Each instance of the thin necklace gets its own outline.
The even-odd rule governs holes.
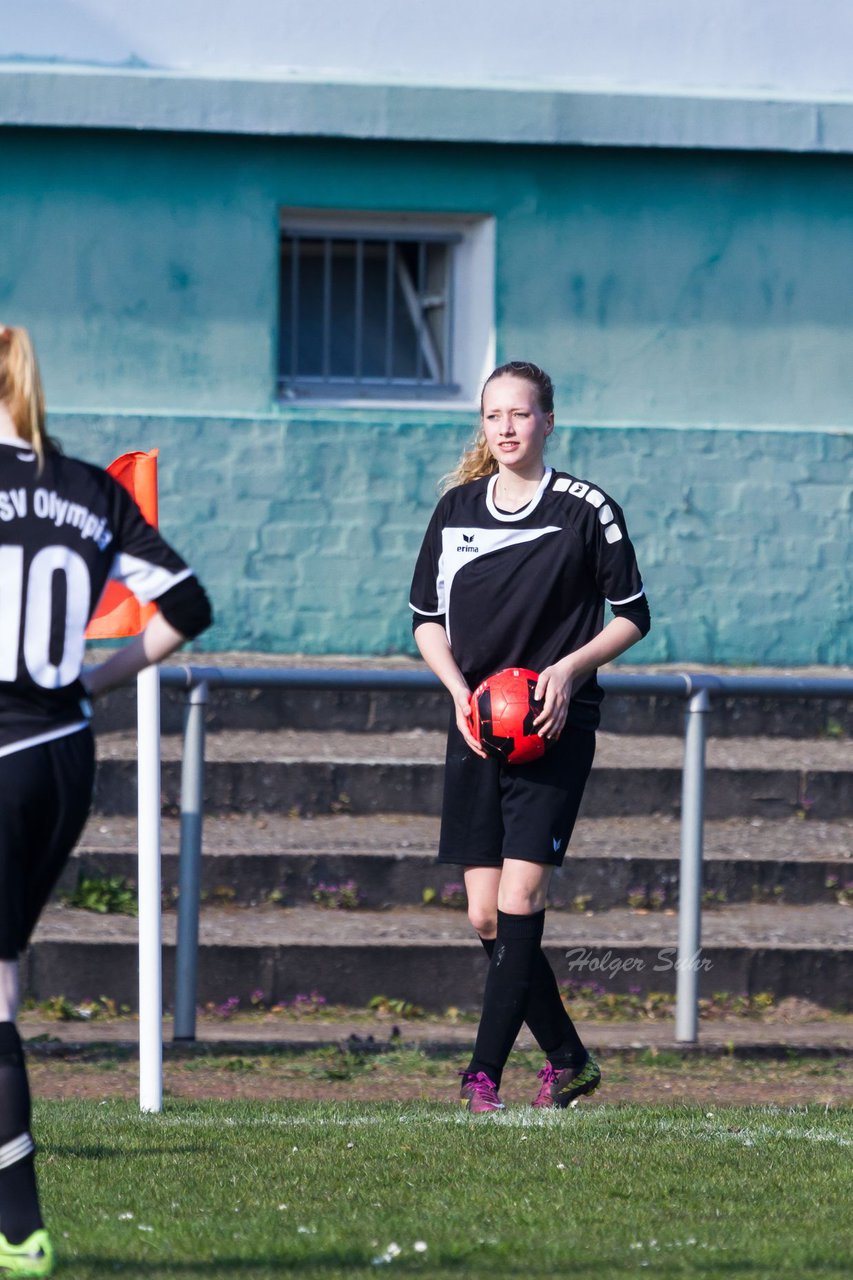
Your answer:
[[[496,496],[505,507],[509,504],[509,509],[517,510],[524,506],[529,504],[535,494],[536,490],[534,490],[520,499],[508,491],[505,481],[499,472],[496,483]],[[536,482],[537,490],[541,481],[541,477]]]

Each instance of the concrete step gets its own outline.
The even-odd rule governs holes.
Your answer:
[[[362,1005],[378,994],[408,1000],[433,1010],[452,1006],[476,1010],[481,999],[486,959],[462,912],[432,908],[399,908],[386,912],[267,907],[251,909],[232,907],[208,908],[202,912],[199,955],[199,1002],[222,1002],[235,995],[245,1005],[256,990],[272,1003],[293,1000],[297,994],[318,991],[330,1002]],[[853,990],[853,940],[850,909],[839,906],[749,905],[705,914],[701,955],[696,958],[702,994],[772,992],[777,1001],[794,995],[831,1008],[850,1009]],[[544,945],[560,983],[596,983],[607,991],[674,991],[677,917],[657,912],[653,918],[623,909],[585,914],[550,911]],[[24,991],[40,1000],[60,993],[75,1001],[104,995],[135,1008],[137,996],[137,920],[50,907],[44,914],[24,963]],[[173,989],[175,917],[168,914],[164,921],[164,988],[168,1002]]]
[[[357,732],[402,732],[415,728],[444,730],[448,719],[448,697],[442,690],[422,692],[315,691],[291,689],[239,690],[212,689],[205,721],[212,730],[238,729],[266,731],[284,728]],[[757,699],[714,699],[708,717],[709,731],[716,736],[753,736],[816,737],[829,734],[853,736],[853,702],[840,699],[787,699],[769,697]],[[684,700],[679,697],[628,697],[608,694],[603,705],[603,729],[626,734],[667,734],[678,736],[683,732]],[[228,668],[304,667],[379,670],[399,669],[423,672],[423,663],[402,656],[387,659],[256,654],[185,654],[180,655],[188,665]],[[123,688],[97,702],[95,728],[104,732],[133,730],[136,723],[135,690]],[[165,733],[180,732],[185,695],[179,689],[163,688],[162,720]],[[850,668],[811,667],[792,670],[750,669],[748,675],[851,676]],[[643,667],[619,663],[618,672],[678,674],[690,668],[663,665]],[[725,675],[738,674],[737,669],[704,667],[700,670]]]
[[[354,883],[361,905],[373,909],[422,903],[426,892],[445,897],[462,878],[459,869],[436,864],[439,819],[420,815],[332,816],[305,819],[268,815],[213,815],[205,820],[201,887],[205,900],[248,905],[277,900],[291,906],[309,904],[317,887]],[[832,903],[853,891],[853,820],[833,822],[795,819],[714,820],[706,824],[704,884],[707,905],[719,909],[736,902]],[[551,905],[596,910],[633,905],[664,909],[677,906],[680,845],[680,823],[667,817],[588,819],[578,823],[566,864],[552,881]],[[118,816],[92,818],[59,884],[59,892],[70,892],[80,876],[121,876],[136,884],[136,820]],[[167,817],[162,824],[164,902],[175,902],[178,879],[179,821]]]
[[[205,812],[290,813],[304,815],[343,812],[355,814],[402,813],[436,814],[440,812],[444,735],[419,730],[403,734],[355,734],[283,730],[265,733],[238,731],[209,735],[206,743]],[[800,812],[828,820],[853,816],[853,742],[830,739],[741,738],[709,740],[705,781],[705,805],[707,818],[748,817],[786,817]],[[678,813],[680,804],[683,745],[679,739],[661,736],[637,737],[600,733],[595,764],[584,801],[583,814],[593,817]],[[103,814],[133,813],[136,805],[136,745],[131,733],[114,733],[101,736],[95,806]],[[176,810],[180,792],[180,738],[163,738],[163,810]]]

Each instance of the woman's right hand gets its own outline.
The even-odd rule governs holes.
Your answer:
[[[457,727],[470,751],[486,759],[486,753],[474,737],[471,728],[470,692],[463,675],[452,654],[444,626],[432,621],[422,621],[416,627],[414,633],[415,642],[424,660],[448,691],[454,702]]]
[[[471,722],[470,692],[465,685],[453,692],[457,728],[471,751],[483,758],[487,758],[487,754],[472,733]]]

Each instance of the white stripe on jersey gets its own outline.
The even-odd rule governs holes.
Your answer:
[[[447,614],[446,631],[450,637],[449,611],[451,588],[456,575],[464,566],[480,556],[539,539],[546,535],[561,532],[559,525],[531,529],[509,528],[495,529],[452,527],[442,529],[442,554],[439,561],[439,576],[436,584],[439,613]]]
[[[125,552],[120,552],[115,556],[110,573],[110,578],[122,582],[142,603],[147,603],[158,598],[171,588],[192,575],[192,569],[188,567],[176,573]]]
[[[0,746],[0,757],[64,737],[89,727],[89,722],[84,720],[70,725],[66,725],[56,729],[49,730],[39,735],[9,744],[5,746]]]
[[[425,617],[439,617],[443,615],[444,610],[425,610],[416,606],[410,601],[409,604],[409,608],[414,612]]]
[[[627,604],[639,599],[645,595],[645,591],[644,588],[635,594],[620,600],[612,600],[608,599],[607,603],[612,606],[619,606]]]

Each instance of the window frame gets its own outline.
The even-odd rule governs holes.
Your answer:
[[[277,385],[279,402],[424,405],[429,404],[456,405],[476,402],[482,382],[494,364],[494,220],[490,215],[475,214],[447,215],[293,208],[281,208],[279,220],[279,327],[277,349]],[[335,241],[353,243],[386,242],[390,254],[386,279],[390,280],[392,245],[417,243],[419,260],[422,264],[426,246],[438,243],[447,245],[448,261],[443,304],[449,309],[444,326],[441,381],[426,375],[434,353],[427,350],[431,340],[417,281],[410,277],[401,258],[397,262],[397,273],[409,317],[418,339],[416,377],[363,375],[357,367],[352,377],[329,373],[328,335],[335,316],[330,316],[330,247]],[[298,366],[298,334],[294,345],[285,352],[286,308],[295,315],[299,272],[290,274],[291,298],[285,299],[284,248],[288,240],[324,242],[323,358],[328,370],[313,375],[294,374],[294,358]],[[355,344],[359,350],[363,311],[355,316]],[[421,292],[424,270],[419,267]],[[357,283],[356,297],[364,300]]]

